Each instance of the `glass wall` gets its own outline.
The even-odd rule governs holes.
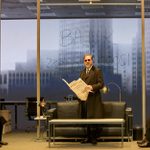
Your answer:
[[[110,92],[103,96],[103,100],[115,101],[119,101],[119,89],[114,84],[110,84],[111,81],[120,86],[122,95],[122,101],[126,101],[128,106],[133,107],[134,114],[140,114],[140,115],[134,116],[137,124],[140,124],[141,120],[141,94],[141,82],[138,90],[134,88],[134,82],[135,78],[134,71],[135,69],[137,72],[137,67],[134,66],[135,60],[135,55],[137,48],[136,48],[140,41],[141,19],[120,19],[73,19],[41,20],[41,82],[41,90],[42,96],[46,97],[50,100],[63,100],[65,96],[74,95],[65,84],[62,80],[62,78],[66,79],[69,82],[78,78],[81,70],[83,69],[83,60],[82,60],[84,53],[93,53],[95,60],[95,65],[102,69],[104,75],[105,83],[110,88]],[[141,75],[140,77],[140,83],[141,81]]]
[[[36,72],[35,74],[36,68],[36,20],[2,20],[1,23],[1,78],[2,76],[1,83],[1,88],[2,86],[1,93],[2,97],[3,97],[8,100],[23,100],[26,98],[24,97],[32,96],[36,96]]]
[[[134,125],[141,125],[141,113],[142,115],[141,106],[142,102],[141,63],[141,18],[123,18],[107,18],[61,19],[41,19],[41,48],[41,95],[48,101],[60,101],[67,97],[75,96],[61,79],[64,78],[69,82],[78,78],[79,74],[83,67],[83,62],[82,60],[84,53],[93,53],[95,60],[95,65],[102,69],[104,77],[105,83],[110,88],[110,92],[102,97],[104,101],[119,101],[119,89],[114,85],[117,84],[121,89],[121,100],[127,102],[127,106],[132,107],[134,115]],[[1,98],[5,98],[7,100],[15,100],[24,101],[26,97],[36,97],[36,41],[36,35],[37,37],[36,25],[37,21],[33,19],[28,20],[1,20],[1,57],[0,72],[1,70],[0,79],[0,93]],[[145,37],[146,41],[146,76],[147,102],[149,107],[148,93],[150,93],[150,74],[149,67],[150,69],[149,52],[150,44],[149,31],[149,19],[147,16],[146,21],[146,27],[145,29],[146,33]],[[150,113],[150,109],[148,107],[148,117]],[[150,5],[146,3],[146,7],[150,7]],[[110,82],[114,82],[116,84],[110,84]]]
[[[149,29],[150,25],[150,3],[149,1],[145,1],[145,14],[147,17],[145,19],[145,47],[146,55],[145,53],[146,57],[146,92],[147,98],[146,96],[147,104],[147,118],[148,122],[147,122],[149,125],[150,121],[150,106],[149,108],[150,104],[150,27]]]

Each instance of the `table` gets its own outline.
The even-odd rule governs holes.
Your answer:
[[[10,105],[14,105],[15,109],[15,129],[17,129],[18,117],[17,112],[18,114],[17,106],[20,105],[26,105],[27,103],[27,101],[0,101],[0,106],[2,109],[2,106]],[[47,101],[48,104],[51,105],[56,105],[56,102]]]
[[[40,121],[46,121],[48,119],[44,116],[38,116],[33,119],[37,121],[37,139],[40,139],[40,132],[41,128]]]
[[[51,142],[55,143],[55,125],[66,124],[118,124],[122,127],[120,128],[121,130],[121,145],[123,148],[124,136],[124,125],[125,121],[124,119],[112,118],[114,119],[110,118],[111,119],[107,118],[106,119],[104,118],[102,119],[53,119],[48,122],[48,138],[49,136],[48,144],[49,148],[51,143]],[[51,131],[53,136],[52,138],[51,133]]]
[[[38,116],[33,119],[38,121],[39,120],[46,120],[46,117],[44,116],[39,116],[38,118]]]

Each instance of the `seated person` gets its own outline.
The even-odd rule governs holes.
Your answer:
[[[48,119],[52,117],[53,113],[54,112],[56,108],[50,108],[50,105],[44,100],[46,99],[42,99],[40,102],[39,107],[40,105],[42,115],[44,116],[42,117],[47,117]]]
[[[0,147],[2,147],[2,145],[7,145],[9,143],[2,141],[3,127],[3,126],[6,122],[5,118],[1,116],[0,117]]]
[[[142,148],[146,147],[150,147],[150,128],[147,128],[146,131],[145,137],[142,141],[138,141],[137,143],[139,147],[144,147]]]
[[[147,117],[146,124],[146,133],[144,139],[142,141],[138,141],[137,143],[139,147],[150,147],[150,119],[148,118]]]
[[[45,100],[46,99],[42,99],[40,102],[39,107],[40,105],[42,115],[45,116],[47,115],[48,105]]]

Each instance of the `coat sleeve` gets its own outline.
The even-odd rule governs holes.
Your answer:
[[[96,75],[96,82],[97,83],[93,84],[92,83],[93,91],[96,91],[102,89],[104,85],[103,74],[101,70],[97,69],[95,73],[96,73],[95,77]]]

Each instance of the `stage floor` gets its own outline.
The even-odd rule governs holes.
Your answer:
[[[133,150],[137,150],[142,149],[138,147],[136,141],[128,142],[124,142],[124,144],[123,148],[121,147],[121,143],[120,141],[116,142],[107,142],[109,141],[100,142],[99,141],[97,145],[87,144],[82,144],[79,142],[56,142],[56,143],[54,146],[53,143],[49,149],[48,144],[44,135],[40,140],[37,140],[36,136],[36,132],[30,132],[20,131],[14,132],[13,130],[13,132],[5,134],[3,137],[3,140],[8,142],[8,146],[4,146],[0,149],[7,150],[84,150],[82,149],[89,150],[110,150],[117,150],[123,149],[121,150],[127,150],[131,149]]]

